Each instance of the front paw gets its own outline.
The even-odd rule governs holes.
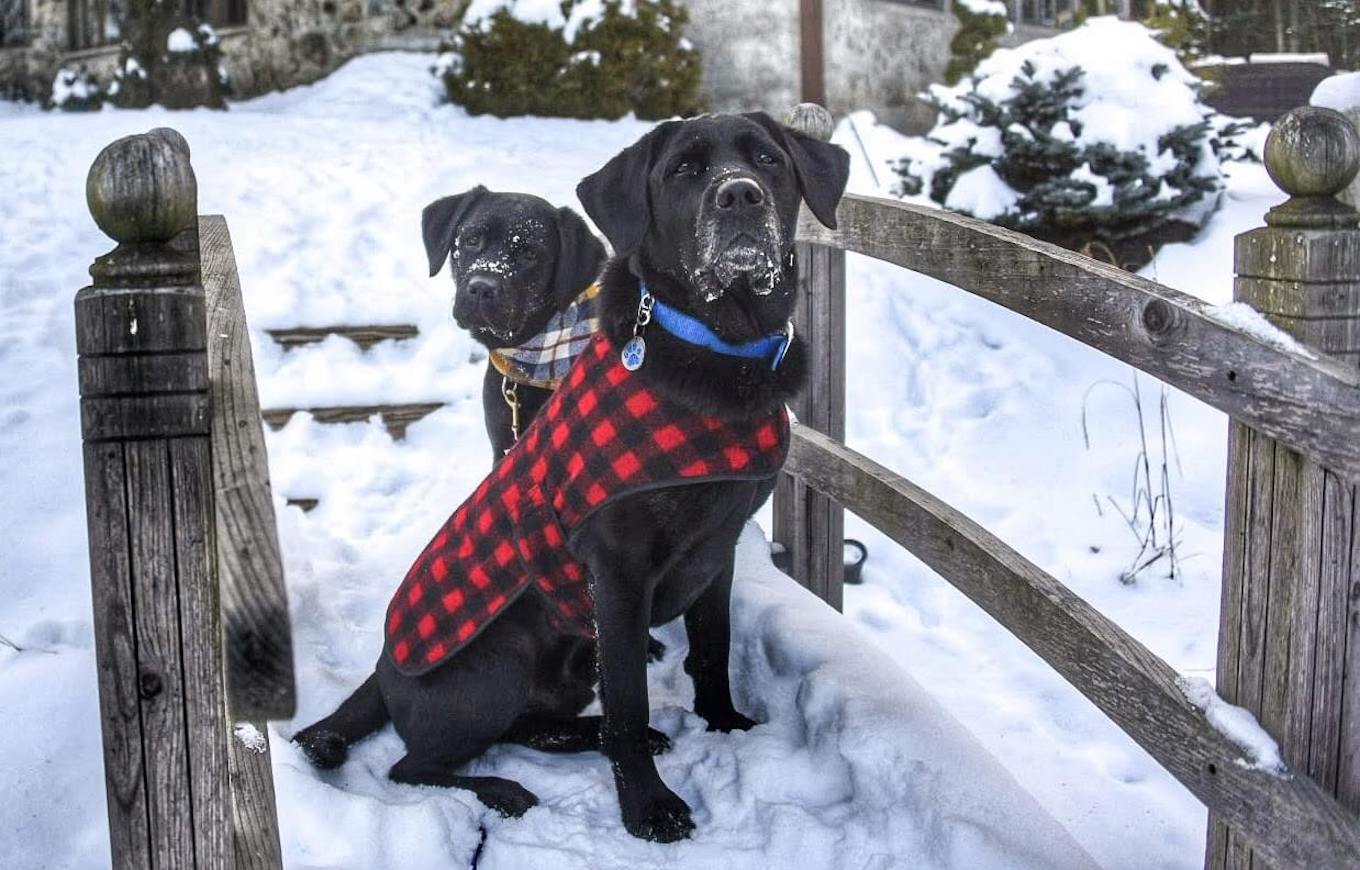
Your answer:
[[[720,731],[725,733],[735,731],[748,731],[759,723],[734,710],[707,712],[696,712],[707,721],[707,731]]]
[[[647,742],[651,756],[657,756],[669,751],[672,745],[669,736],[653,728],[649,727],[647,730]]]
[[[623,819],[626,830],[635,837],[661,843],[674,842],[688,837],[694,829],[690,808],[681,798],[663,786],[660,792],[638,802],[631,812],[626,806],[623,810]]]

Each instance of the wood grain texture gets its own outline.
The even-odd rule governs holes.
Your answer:
[[[221,595],[229,710],[234,719],[287,719],[295,712],[295,690],[291,631],[253,362],[233,251],[225,220],[219,216],[203,216],[199,223],[202,270],[207,305],[209,370],[211,374],[213,471],[217,558]]]
[[[342,423],[363,422],[374,416],[380,416],[385,427],[393,438],[401,440],[410,424],[424,418],[444,405],[440,402],[427,403],[399,403],[379,405],[337,406],[324,406],[308,408],[282,408],[266,409],[261,412],[264,421],[273,429],[283,428],[295,413],[303,412],[311,414],[318,423]]]
[[[1350,719],[1348,698],[1360,690],[1360,660],[1350,665],[1351,597],[1360,591],[1360,579],[1350,553],[1356,495],[1353,472],[1340,473],[1243,422],[1232,423],[1226,510],[1224,601],[1240,600],[1240,611],[1225,608],[1220,625],[1218,684],[1223,695],[1251,711],[1279,743],[1285,760],[1354,813],[1360,801],[1345,788],[1346,757],[1360,744],[1360,731]],[[1360,233],[1352,229],[1317,230],[1275,225],[1237,236],[1235,298],[1265,312],[1268,319],[1308,347],[1335,357],[1342,365],[1356,365],[1348,357],[1360,344],[1360,271],[1340,272],[1360,260]],[[1276,865],[1250,836],[1211,813],[1206,867],[1266,869]],[[1349,437],[1360,442],[1360,431],[1350,424]],[[1234,447],[1240,442],[1250,445],[1244,453]],[[1277,220],[1290,211],[1271,212]],[[1340,207],[1330,203],[1328,215]]]
[[[1281,440],[1340,473],[1360,478],[1360,372],[1339,362],[1276,347],[1213,317],[1213,307],[1198,299],[1049,244],[963,216],[889,200],[847,194],[838,211],[839,230],[828,230],[804,209],[798,229],[802,240],[865,254],[949,282],[1072,337],[1175,386],[1268,435]],[[1333,275],[1360,274],[1360,250],[1310,240],[1303,255],[1323,271],[1353,266],[1352,271],[1329,271]],[[1298,231],[1302,238],[1315,231]]]
[[[198,870],[226,870],[229,857],[228,820],[229,810],[226,711],[215,553],[212,549],[212,507],[210,446],[207,438],[174,439],[168,442],[170,481],[174,498],[174,555],[178,578],[185,717],[196,866]]]
[[[130,542],[143,745],[143,767],[147,785],[152,867],[193,867],[195,862],[193,806],[188,757],[183,650],[181,646],[180,593],[174,547],[173,503],[167,442],[155,440],[125,444]]]
[[[1360,828],[1352,814],[1305,776],[1277,777],[1237,764],[1243,752],[1207,722],[1181,691],[1175,671],[1065,587],[962,514],[890,470],[805,427],[795,425],[787,471],[859,514],[913,553],[1001,623],[1084,694],[1223,820],[1250,838],[1258,855],[1283,867],[1336,868],[1360,866]]]
[[[106,795],[112,857],[116,866],[147,867],[151,866],[149,825],[143,755],[126,498],[126,477],[123,445],[115,443],[86,444],[83,451],[87,507],[87,521]]]
[[[796,247],[799,264],[799,286],[793,322],[796,334],[804,344],[807,362],[807,381],[790,404],[796,420],[838,440],[845,439],[845,253],[827,248],[799,243]],[[774,512],[774,538],[789,552],[792,577],[839,611],[843,604],[844,548],[844,518],[841,506],[826,496],[786,480],[776,486]]]
[[[249,748],[233,734],[229,737],[228,750],[232,798],[232,870],[278,870],[282,865],[281,851],[267,724],[260,721],[253,723],[264,742],[262,752]]]

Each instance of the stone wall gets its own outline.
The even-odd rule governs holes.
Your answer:
[[[0,97],[15,99],[40,99],[50,93],[51,82],[57,66],[60,53],[66,44],[66,14],[67,0],[30,0],[29,45],[0,48]]]

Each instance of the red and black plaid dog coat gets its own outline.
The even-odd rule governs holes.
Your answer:
[[[432,669],[460,650],[526,589],[535,588],[549,599],[558,629],[593,636],[593,603],[584,566],[573,558],[566,545],[592,512],[609,502],[637,491],[719,480],[757,480],[772,477],[785,462],[790,430],[785,410],[754,421],[731,423],[687,411],[645,387],[646,378],[627,371],[619,361],[619,350],[601,333],[578,359],[565,380],[522,437],[469,498],[450,517],[416,560],[390,603],[386,623],[386,652],[400,671],[413,676]]]

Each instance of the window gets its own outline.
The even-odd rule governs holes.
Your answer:
[[[1075,22],[1077,0],[1020,0],[1020,19],[1022,23],[1050,27],[1069,27]]]
[[[27,6],[28,0],[0,0],[0,47],[6,47],[26,44],[29,40]]]
[[[70,48],[76,50],[115,44],[119,41],[126,8],[126,0],[68,0],[68,36]]]
[[[196,17],[216,28],[243,25],[247,22],[247,0],[184,0],[184,9],[186,14]]]

